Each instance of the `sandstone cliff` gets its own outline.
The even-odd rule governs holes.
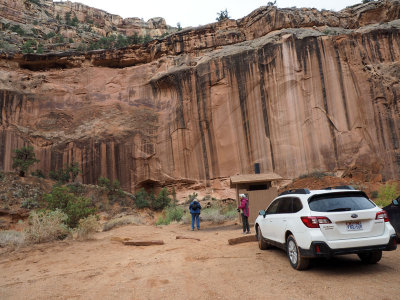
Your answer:
[[[64,2],[53,2],[53,0],[0,0],[0,37],[3,41],[0,45],[0,51],[15,52],[26,50],[22,47],[25,42],[34,43],[31,51],[38,51],[40,46],[41,52],[65,51],[70,49],[85,48],[102,38],[121,35],[123,38],[136,36],[150,39],[160,37],[176,31],[177,29],[167,25],[163,18],[156,17],[147,21],[137,18],[128,18],[124,19],[117,15],[113,15],[101,10],[78,3],[68,1]]]
[[[145,183],[169,183],[181,180],[206,182],[239,173],[252,173],[254,163],[260,163],[262,172],[273,171],[289,179],[314,170],[332,171],[356,166],[369,169],[372,176],[382,174],[384,178],[400,178],[399,121],[400,69],[400,0],[369,3],[348,8],[338,13],[326,11],[264,7],[237,21],[230,20],[180,32],[148,44],[115,51],[78,52],[42,55],[3,55],[0,61],[0,170],[11,170],[12,150],[31,142],[40,161],[37,167],[47,173],[73,161],[79,163],[83,169],[82,182],[93,183],[100,176],[119,179],[124,189],[133,191],[138,185]]]

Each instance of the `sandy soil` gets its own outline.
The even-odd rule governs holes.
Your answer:
[[[39,245],[0,256],[0,299],[251,299],[395,299],[400,292],[400,286],[398,282],[400,271],[400,251],[384,252],[381,262],[376,265],[362,265],[355,255],[344,256],[328,260],[317,261],[310,270],[300,272],[292,269],[284,252],[277,249],[263,251],[259,250],[256,241],[232,246],[228,245],[228,239],[241,236],[239,225],[229,224],[219,226],[203,224],[202,230],[193,232],[185,225],[173,224],[165,227],[145,226],[127,226],[96,234],[95,240],[82,242],[76,241],[64,241]],[[112,240],[112,237],[130,238],[141,240],[164,240],[165,244],[145,247],[127,246]],[[176,235],[193,236],[201,240],[176,239]]]

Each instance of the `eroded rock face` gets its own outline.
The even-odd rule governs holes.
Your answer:
[[[356,165],[370,169],[386,178],[400,178],[399,128],[400,62],[400,1],[387,1],[352,7],[339,13],[306,10],[278,10],[274,8],[261,8],[242,20],[218,23],[184,31],[162,40],[154,41],[146,47],[139,46],[117,51],[104,51],[36,56],[3,56],[0,62],[0,170],[11,170],[12,150],[31,142],[40,161],[37,167],[47,173],[74,161],[82,165],[82,182],[93,183],[101,176],[119,179],[124,189],[132,191],[142,182],[158,182],[162,184],[184,179],[207,182],[239,173],[252,173],[254,163],[260,163],[262,172],[274,171],[284,177],[291,178],[315,170],[331,171]]]
[[[66,51],[73,49],[81,49],[104,37],[116,36],[129,37],[136,35],[142,37],[157,38],[176,31],[177,29],[167,25],[163,18],[157,17],[145,21],[139,18],[123,18],[83,4],[69,1],[61,2],[54,2],[50,0],[0,0],[0,40],[4,40],[0,44],[0,49],[9,52],[21,52],[23,44],[30,40],[42,45],[42,52]],[[38,51],[37,46],[31,51]]]

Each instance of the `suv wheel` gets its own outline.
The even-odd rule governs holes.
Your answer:
[[[269,248],[270,248],[270,247],[269,243],[265,241],[265,240],[262,236],[261,230],[260,227],[257,227],[257,233],[258,245],[261,250],[265,250]]]
[[[309,267],[310,259],[301,256],[298,247],[294,238],[293,235],[289,235],[287,239],[286,247],[287,249],[287,253],[289,260],[290,263],[293,268],[297,270],[304,270],[308,268]]]
[[[370,264],[376,264],[382,257],[382,251],[380,250],[376,250],[378,251],[374,251],[363,253],[359,253],[358,255],[360,259],[363,263]]]

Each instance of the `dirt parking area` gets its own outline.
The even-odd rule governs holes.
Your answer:
[[[377,265],[362,265],[356,255],[341,256],[330,260],[316,260],[310,270],[300,272],[292,269],[284,252],[278,249],[260,251],[256,242],[252,242],[230,246],[227,239],[241,236],[239,225],[229,224],[219,226],[203,224],[202,230],[192,232],[186,225],[174,224],[165,227],[145,226],[128,226],[96,234],[95,240],[82,242],[76,241],[63,241],[35,246],[0,255],[0,299],[312,299],[395,299],[400,293],[400,251],[384,252],[382,260]],[[140,240],[164,240],[165,245],[141,246],[126,246],[112,237],[129,238]],[[199,238],[200,241],[189,239],[175,239],[179,235]]]

